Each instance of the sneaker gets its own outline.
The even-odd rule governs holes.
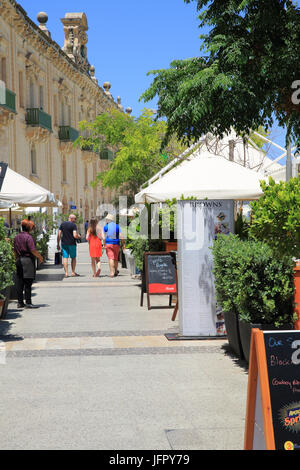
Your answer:
[[[27,309],[36,309],[40,307],[38,306],[36,306],[30,303],[31,304],[26,304],[25,307]]]
[[[25,308],[25,304],[23,303],[18,303],[17,306],[18,310],[19,309]]]

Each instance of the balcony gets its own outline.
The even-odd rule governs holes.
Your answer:
[[[28,140],[38,142],[46,142],[49,138],[49,137],[52,132],[52,120],[51,116],[46,113],[38,108],[28,108],[26,114],[26,121],[27,127],[26,132],[26,136]]]
[[[78,139],[79,135],[79,132],[75,129],[70,126],[60,126],[59,129],[59,140],[62,142],[74,142]]]
[[[100,160],[108,160],[112,161],[114,158],[114,154],[111,150],[107,149],[105,149],[101,151],[100,156]]]
[[[6,128],[13,119],[16,114],[16,94],[5,88],[0,87],[0,131],[2,128]]]
[[[97,154],[99,154],[99,151],[94,149],[94,147],[93,145],[83,144],[81,145],[82,157],[82,161],[88,163],[96,162],[97,160]]]
[[[0,106],[6,110],[10,112],[16,113],[16,94],[8,89],[6,88],[2,91],[0,88]]]
[[[40,109],[38,108],[29,108],[31,109],[27,109],[26,120],[27,125],[33,127],[39,127],[44,129],[50,132],[52,132],[52,117]]]

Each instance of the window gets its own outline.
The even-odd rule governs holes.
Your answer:
[[[22,108],[24,108],[24,87],[23,72],[21,71],[19,71],[19,106]]]
[[[57,95],[54,95],[54,125],[56,125],[57,127],[58,123],[57,108]]]
[[[0,78],[6,85],[7,77],[6,62],[6,58],[4,57],[2,57],[0,61]]]
[[[39,91],[39,106],[42,111],[44,108],[44,87],[41,85],[40,84]]]
[[[30,106],[28,107],[33,108],[35,107],[34,90],[34,84],[32,80],[30,80],[29,87],[29,100]]]
[[[67,125],[71,126],[71,107],[72,106],[68,105],[68,121]]]
[[[65,106],[63,102],[61,102],[61,125],[63,126],[67,125],[65,123]]]
[[[62,162],[62,182],[66,182],[67,180],[67,174],[66,161],[65,157],[63,157]]]
[[[34,145],[34,143],[31,147],[31,174],[33,175],[37,175],[37,162],[36,149]]]
[[[88,170],[87,165],[85,165],[84,170],[84,176],[85,186],[88,186]]]

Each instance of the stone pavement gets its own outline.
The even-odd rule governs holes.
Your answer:
[[[247,385],[247,366],[230,354],[226,340],[168,341],[164,334],[178,331],[178,321],[171,322],[172,310],[164,309],[147,310],[146,305],[140,308],[140,289],[138,280],[131,279],[127,270],[121,268],[119,278],[108,278],[108,264],[104,257],[100,278],[94,279],[91,274],[87,244],[80,244],[77,269],[81,277],[64,279],[63,269],[50,263],[38,273],[33,300],[40,308],[36,310],[16,311],[16,303],[11,303],[7,318],[0,322],[1,351],[5,348],[5,362],[0,366],[1,388],[0,413],[0,449],[74,449],[129,450],[239,450],[243,448]],[[152,298],[157,306],[167,305],[168,297],[160,296]]]

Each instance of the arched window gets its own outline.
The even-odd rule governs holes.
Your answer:
[[[30,154],[31,152],[31,174],[33,175],[37,175],[37,158],[36,149],[34,144],[32,144]]]

